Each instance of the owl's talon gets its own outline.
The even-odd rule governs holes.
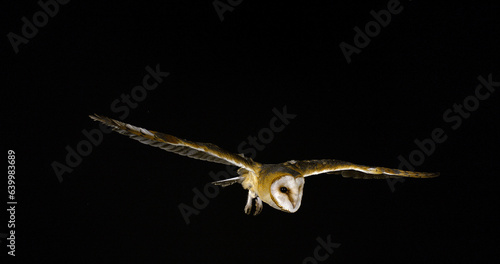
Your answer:
[[[249,215],[251,213],[252,207],[252,201],[253,199],[249,192],[247,198],[247,202],[244,209],[245,213],[245,214]]]
[[[263,206],[262,200],[258,197],[256,199],[256,204],[255,202],[256,208],[254,214],[254,216],[256,216],[260,214],[262,212]]]
[[[250,206],[246,205],[244,209],[245,213],[245,214],[250,215],[252,207],[250,204]]]

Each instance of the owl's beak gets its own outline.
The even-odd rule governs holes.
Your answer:
[[[290,201],[294,209],[297,210],[300,205],[300,196],[296,194],[295,194],[290,197],[291,198]]]

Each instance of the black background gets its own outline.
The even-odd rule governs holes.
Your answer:
[[[143,263],[147,258],[170,263],[299,263],[314,254],[318,237],[342,244],[323,263],[457,263],[483,260],[492,263],[498,261],[498,218],[492,216],[498,211],[498,92],[493,93],[454,130],[443,118],[444,112],[474,93],[480,75],[500,82],[498,5],[402,1],[403,10],[348,63],[338,45],[343,42],[353,45],[354,27],[362,28],[373,19],[369,11],[386,9],[387,1],[356,2],[267,2],[243,1],[221,21],[211,1],[161,1],[145,4],[132,1],[109,1],[97,3],[70,1],[44,27],[15,53],[6,35],[10,32],[20,35],[23,15],[29,19],[42,8],[36,2],[3,6],[4,17],[1,46],[5,78],[2,94],[2,150],[7,161],[7,148],[16,151],[16,255],[20,258],[34,257],[39,261],[71,259],[75,262],[100,262],[105,258]],[[85,137],[81,131],[99,128],[87,115],[97,113],[118,119],[122,113],[110,110],[111,103],[142,83],[148,64],[171,74],[124,118],[125,122],[199,142],[211,142],[235,153],[239,144],[268,126],[275,108],[297,115],[256,157],[257,162],[277,163],[292,159],[334,158],[368,165],[399,167],[398,155],[408,156],[417,147],[413,140],[429,138],[433,129],[442,127],[447,136],[416,170],[442,172],[437,179],[409,179],[396,185],[393,193],[385,180],[356,180],[327,175],[308,178],[301,208],[296,214],[283,213],[266,205],[261,215],[254,217],[243,214],[247,194],[239,185],[226,188],[186,224],[178,208],[179,204],[192,205],[194,187],[201,190],[212,180],[207,174],[225,169],[223,165],[193,160],[143,145],[115,133],[107,135],[60,183],[51,165],[56,161],[64,165],[68,146],[75,148]],[[6,240],[2,238],[2,255],[7,255]],[[6,224],[0,224],[2,233],[8,232]]]

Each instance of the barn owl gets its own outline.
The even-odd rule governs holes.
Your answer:
[[[305,181],[305,177],[326,173],[331,174],[339,174],[346,178],[365,179],[380,179],[400,177],[423,178],[430,178],[437,177],[440,173],[417,172],[386,168],[360,165],[333,159],[290,161],[278,164],[262,164],[240,154],[231,153],[211,143],[200,143],[178,138],[174,136],[138,127],[106,117],[97,115],[90,115],[91,119],[101,122],[118,132],[142,143],[163,149],[167,151],[192,158],[239,167],[238,172],[238,177],[212,182],[212,184],[225,187],[235,183],[240,183],[244,189],[248,190],[247,202],[244,210],[246,214],[250,214],[253,208],[253,203],[255,199],[255,206],[254,215],[258,215],[263,210],[263,202],[278,210],[290,213],[294,213],[300,208]]]

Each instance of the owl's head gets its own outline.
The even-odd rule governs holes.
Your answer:
[[[296,212],[300,208],[303,193],[303,189],[305,181],[303,177],[296,177],[289,175],[283,175],[274,179],[270,187],[270,195],[274,205],[270,204],[275,208],[287,212],[292,213]]]

